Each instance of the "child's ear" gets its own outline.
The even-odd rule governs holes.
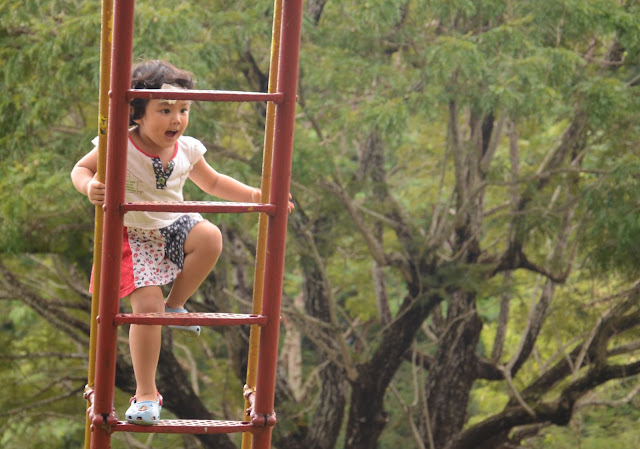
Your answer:
[[[136,123],[137,125],[137,120],[131,119],[132,115],[133,117],[134,111],[134,107],[132,106],[130,106],[130,110],[129,112],[130,118],[130,122]]]

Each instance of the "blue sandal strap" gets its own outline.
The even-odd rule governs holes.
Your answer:
[[[189,326],[169,325],[170,328],[186,333],[197,336],[201,335],[200,334],[201,330],[200,326],[195,325]],[[186,309],[181,307],[179,308],[170,308],[165,303],[165,313],[189,313]]]

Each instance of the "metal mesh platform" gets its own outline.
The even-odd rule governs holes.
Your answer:
[[[122,324],[126,323],[131,324],[162,325],[190,325],[213,326],[227,326],[251,324],[256,324],[263,327],[267,322],[268,318],[262,315],[250,314],[218,313],[149,313],[147,314],[117,314],[114,319],[115,324]]]
[[[214,213],[248,213],[263,212],[273,216],[277,207],[273,204],[257,203],[214,202],[210,201],[185,201],[183,202],[128,202],[122,203],[120,207],[122,212],[137,211],[172,212],[191,212]]]
[[[124,421],[119,421],[113,428],[114,431],[141,433],[174,433],[197,434],[218,434],[229,433],[252,432],[258,429],[249,422],[245,421],[198,420],[160,420],[157,425],[153,426],[136,425],[128,423]]]

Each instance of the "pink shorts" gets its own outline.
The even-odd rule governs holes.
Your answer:
[[[120,298],[127,296],[136,289],[147,286],[157,286],[169,284],[180,274],[184,263],[184,243],[189,232],[200,220],[188,215],[184,215],[167,227],[159,229],[124,228],[122,254],[120,289]]]

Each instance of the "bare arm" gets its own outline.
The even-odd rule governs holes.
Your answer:
[[[97,171],[97,148],[87,154],[79,161],[76,164],[72,170],[71,177],[74,187],[81,193],[87,196],[92,204],[99,206],[104,205],[105,185],[96,179]]]
[[[261,198],[261,193],[259,189],[249,186],[226,175],[218,173],[209,165],[202,156],[194,166],[189,176],[192,181],[201,189],[207,193],[225,200],[237,202],[260,202]]]
[[[200,188],[207,193],[229,201],[242,202],[252,202],[257,203],[261,201],[261,190],[244,184],[226,175],[221,174],[216,171],[202,157],[194,166],[190,174],[190,179]],[[291,212],[294,208],[293,202],[289,200],[288,211]]]

